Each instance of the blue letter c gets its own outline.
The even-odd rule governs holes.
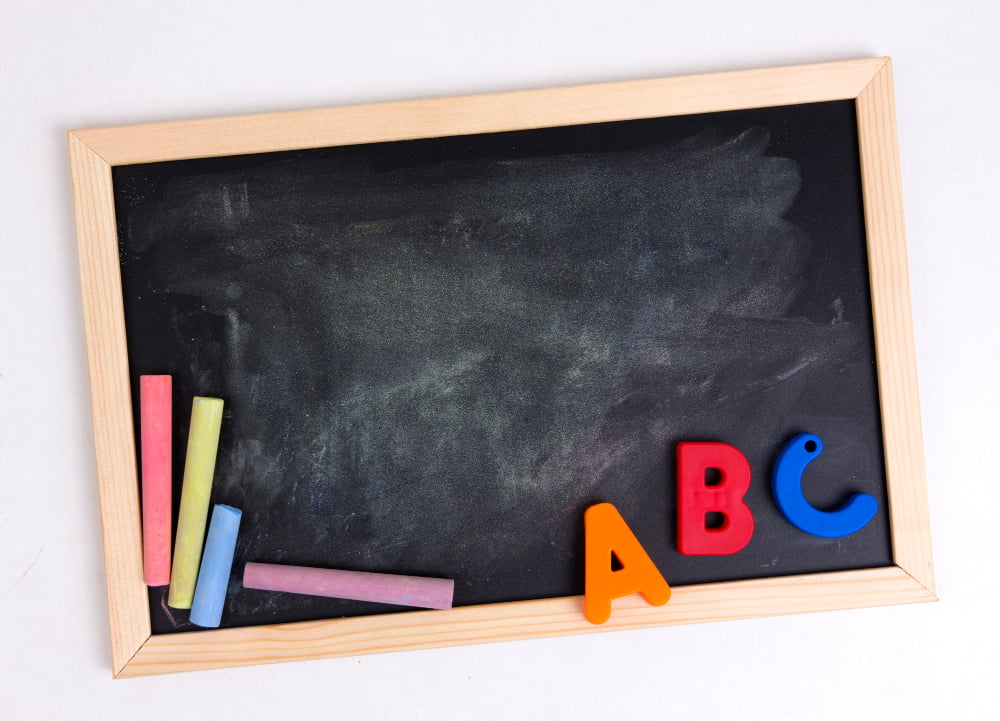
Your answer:
[[[807,501],[802,491],[801,480],[806,466],[821,454],[823,446],[820,438],[814,434],[802,433],[793,438],[780,452],[773,472],[772,489],[776,503],[789,522],[801,530],[815,536],[827,538],[837,538],[852,534],[868,524],[874,516],[878,507],[877,499],[868,494],[856,493],[839,509],[829,512],[818,510]]]

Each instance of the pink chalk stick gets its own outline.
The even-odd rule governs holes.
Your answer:
[[[172,411],[172,378],[168,375],[142,375],[140,379],[140,416],[144,581],[149,586],[169,585],[171,562],[171,519]]]
[[[454,580],[399,575],[326,569],[248,562],[244,568],[243,584],[246,588],[294,593],[435,609],[448,609],[452,607],[454,587]]]

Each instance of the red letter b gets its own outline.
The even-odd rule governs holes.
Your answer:
[[[750,541],[754,526],[753,515],[742,499],[749,487],[751,476],[749,464],[741,452],[731,445],[713,442],[699,443],[684,442],[677,446],[677,495],[678,519],[677,540],[678,550],[684,555],[728,555],[742,550]],[[707,528],[706,513],[721,513],[724,520],[718,528]],[[705,483],[707,469],[716,469],[721,475],[719,482],[712,485]]]

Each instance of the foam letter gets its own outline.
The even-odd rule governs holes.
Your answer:
[[[753,514],[742,499],[749,487],[751,476],[749,464],[741,452],[731,445],[716,442],[696,443],[679,443],[677,450],[677,474],[678,516],[677,540],[678,550],[685,555],[730,555],[742,550],[751,539],[754,528]],[[707,528],[707,513],[720,513],[723,517],[722,524],[716,528]],[[706,484],[706,472],[709,468],[717,470],[721,477],[718,483],[711,485]]]
[[[792,439],[782,450],[778,458],[773,472],[772,489],[776,504],[789,522],[806,533],[825,538],[837,538],[852,534],[866,525],[874,516],[878,507],[877,499],[868,494],[856,493],[838,510],[827,512],[816,509],[807,501],[802,491],[801,482],[805,467],[821,454],[823,446],[820,438],[813,434],[803,433]]]
[[[592,624],[602,624],[611,617],[611,600],[640,592],[649,604],[659,606],[667,603],[672,595],[669,586],[615,507],[609,503],[600,503],[587,509],[585,513],[585,616]],[[617,570],[612,570],[612,552],[622,566]]]

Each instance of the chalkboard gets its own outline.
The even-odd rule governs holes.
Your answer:
[[[679,114],[665,113],[484,132],[431,132],[414,137],[109,164],[131,406],[131,454],[138,434],[138,376],[165,373],[174,376],[175,505],[179,500],[190,400],[196,395],[223,397],[226,407],[212,499],[244,510],[222,626],[254,629],[290,622],[400,614],[399,607],[245,589],[240,582],[244,562],[257,561],[452,578],[458,608],[582,595],[583,591],[583,510],[600,500],[614,503],[674,589],[875,569],[897,569],[886,446],[893,444],[882,398],[886,393],[870,263],[872,211],[864,164],[865,99],[856,96]],[[754,480],[746,498],[757,529],[743,552],[721,556],[684,556],[676,548],[675,448],[681,441],[721,441],[738,447],[750,462]],[[879,513],[861,531],[835,540],[805,534],[783,518],[771,495],[770,476],[779,450],[801,431],[820,435],[826,448],[804,477],[803,491],[816,508],[834,508],[854,491],[877,499]],[[167,608],[164,587],[148,590],[148,625],[153,635],[193,630],[185,612]]]

